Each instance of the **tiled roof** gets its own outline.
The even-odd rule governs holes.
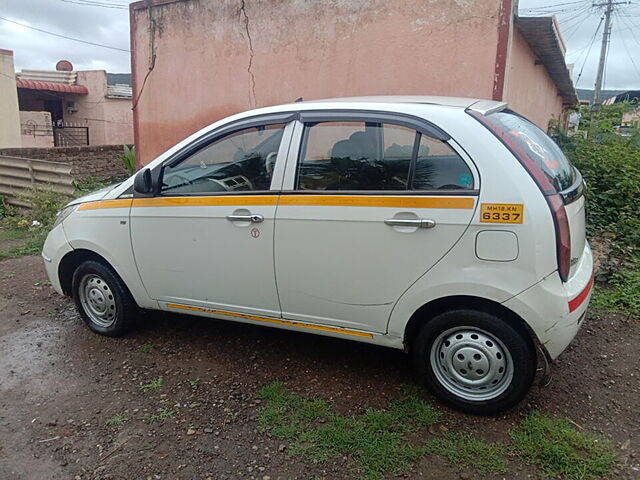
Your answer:
[[[88,90],[86,87],[78,85],[71,85],[63,83],[32,80],[28,80],[19,78],[15,80],[17,88],[51,91],[65,93],[88,94]]]

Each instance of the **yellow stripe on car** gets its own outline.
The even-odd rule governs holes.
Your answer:
[[[103,200],[83,203],[79,205],[78,210],[110,209],[111,208],[121,208],[130,207],[132,203],[133,199],[131,197],[126,199]]]
[[[286,205],[315,206],[342,206],[365,207],[385,207],[408,208],[435,208],[458,209],[472,209],[474,206],[474,198],[470,197],[455,197],[435,196],[437,197],[389,196],[383,195],[379,196],[357,195],[282,195],[279,204]]]
[[[134,207],[163,207],[196,206],[237,206],[272,205],[276,205],[278,201],[278,195],[252,195],[248,196],[242,195],[236,195],[232,196],[209,196],[187,197],[161,197],[139,198],[134,199],[133,204]]]
[[[462,209],[473,209],[475,201],[473,197],[443,197],[385,196],[349,195],[263,195],[237,196],[228,196],[167,197],[157,197],[126,199],[104,200],[84,203],[79,206],[79,210],[86,210],[133,207],[170,207],[193,206],[251,206],[264,205],[319,206],[370,207],[419,208]]]
[[[169,303],[166,307],[173,309],[177,309],[217,315],[229,316],[239,318],[295,327],[322,331],[342,334],[367,338],[373,338],[372,333],[351,330],[335,327],[330,327],[294,321],[285,320],[242,313],[234,312],[190,306],[179,304]]]

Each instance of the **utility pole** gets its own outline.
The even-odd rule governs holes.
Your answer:
[[[604,28],[601,47],[599,62],[595,85],[594,100],[594,107],[597,109],[602,102],[602,86],[607,52],[611,34],[611,16],[616,5],[628,4],[630,2],[626,1],[614,2],[614,0],[607,0],[607,3],[593,3],[592,7],[606,7]]]

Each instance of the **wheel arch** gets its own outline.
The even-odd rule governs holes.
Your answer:
[[[538,339],[535,333],[523,318],[505,306],[495,301],[480,297],[464,295],[457,295],[438,298],[427,303],[418,308],[411,316],[405,327],[403,339],[405,350],[409,351],[413,340],[417,335],[421,328],[438,315],[447,311],[463,309],[474,310],[492,314],[511,322],[518,330],[521,334],[531,342],[531,346],[535,350],[539,343]]]
[[[102,256],[93,251],[86,249],[74,249],[66,254],[60,261],[58,269],[58,275],[63,293],[69,297],[73,297],[72,286],[72,281],[74,272],[81,263],[88,260],[93,260],[104,264],[110,268],[115,274],[119,276],[109,261]],[[123,281],[125,285],[127,284]]]

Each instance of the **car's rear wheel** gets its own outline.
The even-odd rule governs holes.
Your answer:
[[[72,281],[73,295],[77,310],[84,321],[94,332],[109,336],[120,336],[129,328],[134,319],[137,307],[125,284],[110,267],[98,261],[88,260],[79,265],[74,273]]]
[[[440,314],[426,323],[419,333],[412,346],[412,355],[415,365],[428,386],[444,401],[456,409],[475,414],[492,414],[508,409],[521,401],[528,391],[535,375],[536,365],[536,352],[529,337],[507,319],[502,319],[492,314],[471,310],[456,310]]]

